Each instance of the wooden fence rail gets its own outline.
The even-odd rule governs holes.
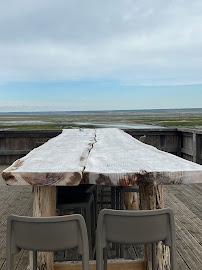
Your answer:
[[[183,158],[197,163],[202,164],[202,131],[198,130],[186,129],[155,128],[156,129],[129,129],[123,130],[135,138],[139,139],[144,142],[154,146],[161,150],[177,155]],[[40,145],[50,139],[60,134],[62,130],[35,130],[33,131],[0,131],[0,164],[9,164],[13,163],[16,159],[20,158],[25,155],[34,148]]]

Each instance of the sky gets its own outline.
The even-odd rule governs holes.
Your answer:
[[[5,0],[0,0],[0,112],[15,111],[34,111],[103,110],[160,109],[183,108],[202,108],[202,37],[201,33],[202,25],[202,0],[104,0],[100,1],[90,0],[42,0]]]

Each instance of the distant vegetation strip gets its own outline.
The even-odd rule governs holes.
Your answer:
[[[0,130],[34,130],[42,130],[59,129],[63,129],[80,128],[94,128],[98,126],[90,125],[84,125],[68,124],[64,125],[52,124],[48,124],[32,125],[28,124],[30,125],[4,125],[0,126]]]
[[[62,129],[81,128],[97,128],[100,126],[91,124],[87,125],[71,124],[66,124],[62,125],[61,123],[59,124],[42,124],[36,125],[38,124],[32,125],[33,124],[25,125],[0,125],[0,130],[44,130],[57,129],[61,130]],[[202,121],[173,121],[165,121],[162,123],[155,121],[155,126],[156,125],[165,127],[168,126],[176,126],[174,127],[181,126],[202,126]],[[148,121],[138,121],[138,123],[147,124],[152,124]],[[133,123],[134,125],[136,124],[134,123]],[[154,122],[152,122],[153,123],[154,125]]]

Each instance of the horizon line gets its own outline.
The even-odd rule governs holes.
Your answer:
[[[99,110],[61,110],[63,111],[56,110],[38,111],[0,111],[0,114],[7,113],[5,114],[14,113],[66,113],[83,112],[113,112],[130,111],[155,111],[178,110],[202,110],[202,107],[193,107],[189,108],[185,107],[187,108],[165,108],[161,109],[157,108],[153,109],[117,109]]]

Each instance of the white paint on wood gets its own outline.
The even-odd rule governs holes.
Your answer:
[[[104,128],[102,129],[75,129],[63,130],[62,134],[50,140],[43,145],[33,150],[25,157],[16,161],[13,165],[3,171],[3,176],[8,184],[12,184],[23,185],[27,184],[36,185],[78,185],[84,176],[85,182],[109,185],[140,185],[151,184],[155,185],[164,184],[179,184],[202,183],[202,166],[183,159],[176,156],[159,150],[152,146],[144,144],[121,130],[112,128]]]
[[[6,180],[8,184],[12,184],[23,185],[27,184],[36,185],[77,185],[81,182],[82,174],[87,158],[94,142],[95,134],[95,130],[89,129],[71,129],[67,130],[63,130],[62,134],[50,140],[41,146],[33,150],[24,157],[18,160],[11,166],[5,170],[4,170],[2,175]]]
[[[86,166],[85,171],[89,173],[89,179],[90,183],[103,183],[112,185],[156,184],[154,185],[162,184],[179,184],[202,183],[202,166],[165,152],[159,150],[152,146],[143,143],[122,131],[117,129],[96,129],[96,142],[89,155]]]

